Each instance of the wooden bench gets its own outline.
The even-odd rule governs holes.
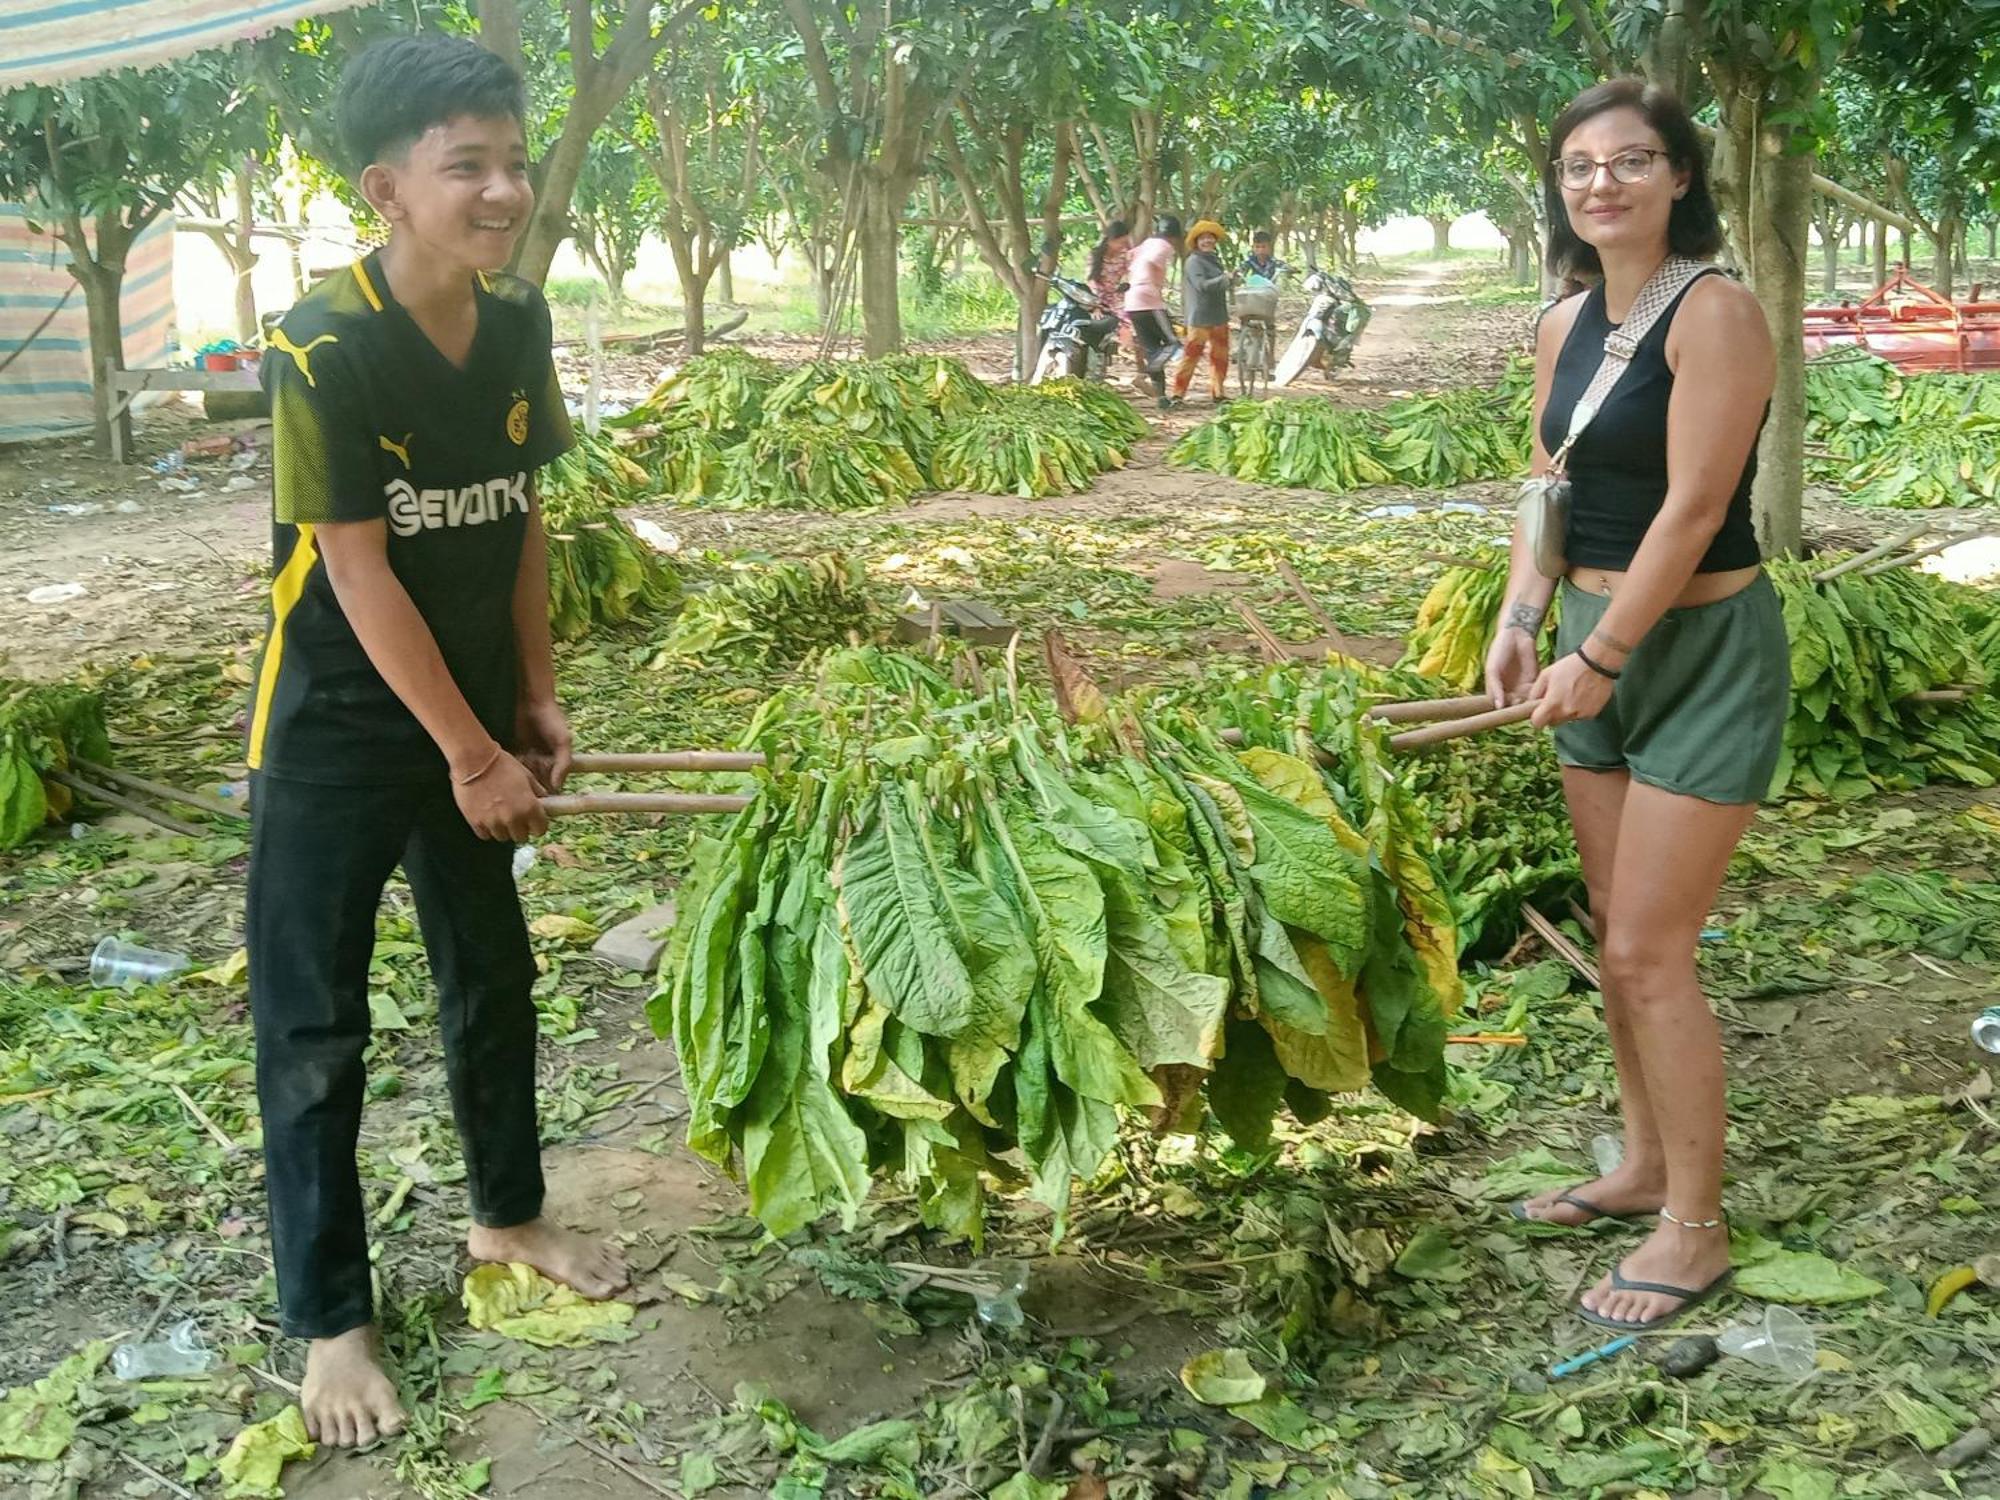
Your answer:
[[[119,419],[139,394],[150,391],[256,391],[262,389],[258,373],[254,370],[211,370],[191,368],[159,368],[117,369],[107,360],[104,370],[105,384],[113,403],[110,409],[112,456],[119,464],[127,461]]]

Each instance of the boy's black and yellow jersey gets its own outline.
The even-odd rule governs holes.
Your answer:
[[[574,443],[551,359],[551,316],[538,288],[511,275],[480,275],[476,336],[463,371],[446,359],[391,295],[376,255],[324,281],[293,307],[270,337],[261,368],[273,415],[274,574],[270,622],[249,718],[248,763],[268,773],[330,784],[373,785],[441,775],[442,754],[371,664],[335,598],[314,534],[323,522],[386,521],[388,561],[426,622],[458,687],[484,726],[504,745],[513,737],[517,663],[511,609],[534,472]]]

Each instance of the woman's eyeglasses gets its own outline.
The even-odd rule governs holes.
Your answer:
[[[1652,173],[1655,159],[1671,155],[1668,151],[1652,148],[1632,148],[1606,160],[1580,156],[1560,157],[1554,165],[1561,186],[1572,190],[1586,188],[1594,181],[1599,168],[1608,168],[1614,181],[1626,185],[1635,185],[1646,181]]]

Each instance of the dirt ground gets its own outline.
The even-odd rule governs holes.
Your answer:
[[[1019,1346],[966,1318],[920,1328],[883,1317],[881,1303],[842,1297],[744,1233],[739,1188],[677,1143],[684,1108],[669,1047],[653,1043],[643,1015],[646,986],[578,953],[559,958],[562,985],[589,1022],[544,1052],[550,1098],[586,1079],[596,1099],[545,1154],[552,1210],[572,1224],[626,1238],[642,1274],[636,1337],[569,1357],[496,1352],[490,1337],[454,1375],[498,1364],[527,1391],[540,1379],[583,1397],[554,1413],[511,1398],[457,1413],[453,1453],[492,1459],[487,1495],[629,1497],[685,1493],[659,1464],[668,1442],[730,1411],[739,1382],[762,1382],[822,1434],[919,1412]],[[211,786],[240,777],[230,706],[245,690],[265,605],[270,480],[263,428],[239,422],[246,461],[191,461],[179,475],[111,466],[74,441],[0,453],[0,672],[50,678],[95,668],[202,674],[208,717],[134,753],[142,764]],[[1360,504],[1332,513],[1298,495],[1166,466],[1170,440],[1207,415],[1199,404],[1164,417],[1126,465],[1081,495],[1035,501],[947,493],[879,518],[882,550],[936,546],[973,524],[1101,536],[1109,562],[1151,604],[1214,608],[1213,650],[1249,652],[1254,637],[1231,628],[1233,600],[1269,583],[1209,550],[1218,536],[1296,532],[1302,544],[1337,543],[1320,528],[1360,527]],[[1899,953],[1809,995],[1723,1004],[1747,1138],[1813,1116],[1834,1095],[1941,1096],[1968,1084],[1965,1016],[1991,993],[1991,968]],[[196,1240],[178,1244],[187,1265],[167,1278],[140,1238],[65,1234],[15,1205],[43,1249],[9,1259],[0,1234],[0,1388],[37,1377],[70,1347],[145,1325],[160,1287],[190,1312],[229,1292],[233,1337],[271,1341],[251,1390],[298,1377],[298,1350],[275,1339],[261,1250],[245,1248],[240,1268]],[[987,1250],[1034,1260],[1025,1306],[1038,1349],[1096,1339],[1114,1380],[1139,1391],[1168,1389],[1188,1355],[1241,1338],[1228,1312],[1146,1277],[1143,1227],[1106,1214],[1047,1256],[1034,1217],[1008,1218]],[[241,858],[215,886],[191,865],[179,877],[157,831],[121,818],[94,822],[117,839],[94,874],[39,879],[34,848],[0,861],[17,880],[0,921],[0,975],[74,960],[113,894],[118,924],[220,963],[238,943]],[[1445,264],[1363,286],[1376,310],[1353,369],[1332,382],[1338,397],[1373,403],[1402,391],[1490,378],[1529,337],[1533,305],[1455,299]],[[566,837],[522,883],[530,913],[585,910],[605,923],[673,888],[607,836]],[[1444,1139],[1460,1171],[1542,1140],[1581,1151],[1592,1132],[1612,1128],[1600,1059],[1593,1074],[1556,1060],[1508,1076],[1563,1106],[1502,1140]],[[647,513],[689,547],[805,554],[856,533],[855,518],[662,510]],[[456,1281],[440,1260],[464,1220],[459,1190],[413,1171],[414,1232],[382,1240],[385,1288],[434,1287]],[[286,1470],[285,1492],[299,1500],[383,1500],[422,1492],[393,1472],[393,1454],[323,1454]],[[419,1047],[401,1096],[371,1106],[366,1141],[382,1151],[418,1127],[412,1094],[437,1113],[439,1070]],[[1798,867],[1744,869],[1726,892],[1718,922],[1810,881]],[[171,407],[142,418],[137,449],[147,462],[216,427]],[[110,1460],[63,1492],[95,1496],[176,1494],[175,1486]],[[1897,1155],[1867,1194],[1869,1229],[1895,1210],[1929,1212]],[[1876,538],[1903,522],[1815,498],[1812,525],[1849,539]],[[1944,791],[1880,802],[1941,828],[1989,795]],[[1533,1241],[1552,1284],[1573,1282],[1597,1262],[1597,1245]],[[1991,1202],[1994,1135],[1960,1165],[1959,1192]],[[895,1247],[910,1224],[907,1206],[886,1199],[858,1242]],[[1358,654],[1392,662],[1401,640],[1362,614],[1352,640]],[[643,395],[657,361],[614,362],[610,394]],[[1487,529],[1504,530],[1509,486],[1486,484],[1451,495],[1488,505]],[[1352,1494],[1527,1494],[1455,1481],[1440,1489],[1356,1485]],[[1746,1194],[1778,1194],[1782,1154],[1745,1165]],[[262,1245],[261,1205],[253,1194],[230,1209],[245,1247]],[[1005,339],[954,348],[994,376],[1005,368]],[[144,881],[123,882],[117,849],[143,849]],[[1748,1493],[1731,1479],[1689,1484],[1686,1493]],[[1802,829],[1768,813],[1774,848]],[[31,1493],[0,1463],[0,1497]],[[66,583],[84,592],[45,603],[30,595]],[[1834,1219],[1860,1210],[1817,1187]],[[1895,1254],[1879,1234],[1865,1240],[1876,1260]],[[1297,648],[1315,655],[1328,641],[1299,635]],[[1366,502],[1438,500],[1386,492]],[[1988,879],[1991,855],[1965,855]]]

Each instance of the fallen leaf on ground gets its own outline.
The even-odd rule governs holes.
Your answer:
[[[631,1304],[619,1301],[594,1301],[546,1277],[524,1263],[482,1264],[466,1276],[462,1297],[472,1327],[496,1332],[544,1347],[573,1347],[595,1341],[614,1339],[635,1313]]]
[[[1183,1385],[1196,1400],[1209,1405],[1232,1407],[1257,1400],[1266,1390],[1266,1379],[1254,1370],[1245,1351],[1238,1348],[1224,1348],[1196,1354],[1184,1364],[1180,1374]]]
[[[224,1500],[237,1500],[241,1497],[281,1497],[284,1492],[278,1481],[285,1463],[293,1459],[311,1459],[317,1447],[307,1434],[299,1407],[289,1405],[278,1417],[241,1429],[217,1466],[225,1481]]]

